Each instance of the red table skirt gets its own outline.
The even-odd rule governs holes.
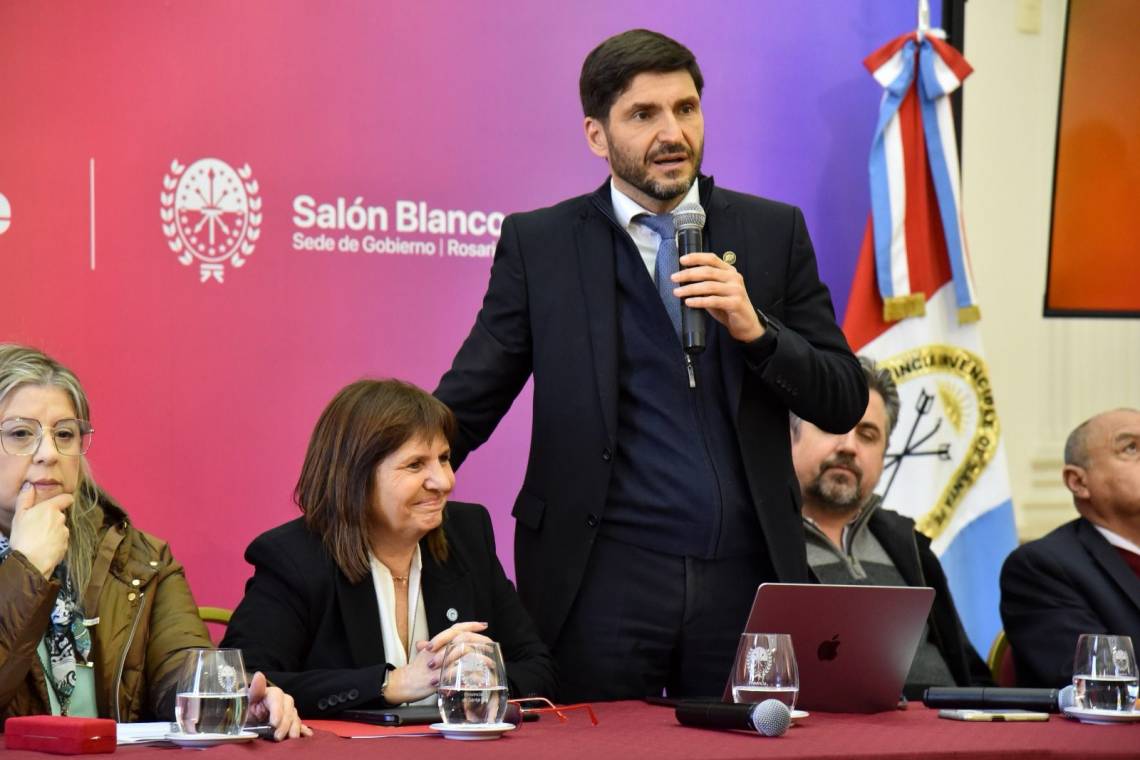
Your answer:
[[[540,758],[544,760],[607,760],[611,758],[651,758],[655,760],[703,758],[781,758],[849,760],[853,758],[1069,758],[1087,760],[1102,758],[1140,758],[1140,723],[1098,726],[1082,724],[1054,714],[1046,723],[970,723],[938,719],[936,711],[912,705],[909,709],[871,715],[815,713],[795,724],[782,738],[768,738],[743,732],[705,730],[679,726],[671,708],[650,706],[640,702],[596,703],[599,726],[593,727],[584,712],[572,711],[566,724],[549,714],[536,723],[527,723],[499,740],[480,742],[458,742],[437,737],[398,736],[348,740],[320,730],[314,737],[277,744],[263,741],[205,749],[210,759],[281,760],[291,757],[322,757],[328,760],[380,757],[413,757],[417,760],[469,758]],[[120,747],[117,754],[138,760],[150,757],[173,760],[170,747]],[[4,760],[47,757],[36,752],[6,752]]]

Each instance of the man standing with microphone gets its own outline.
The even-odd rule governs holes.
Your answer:
[[[690,50],[668,37],[645,29],[609,37],[586,57],[579,82],[588,148],[609,163],[610,178],[595,192],[535,211],[506,218],[482,309],[435,394],[455,411],[460,429],[451,451],[455,465],[489,437],[530,376],[535,377],[532,440],[526,476],[511,513],[516,517],[515,555],[519,592],[559,661],[564,701],[673,696],[720,695],[756,588],[761,581],[807,581],[808,575],[787,426],[788,410],[828,431],[847,431],[859,420],[868,400],[862,372],[836,323],[829,293],[821,282],[802,214],[794,207],[714,187],[700,172],[704,137],[701,72]],[[697,211],[704,214],[703,249],[678,257],[676,227],[683,227],[682,243],[690,246]],[[702,311],[708,315],[702,348],[697,337]]]

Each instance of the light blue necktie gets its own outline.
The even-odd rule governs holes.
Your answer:
[[[675,238],[674,221],[670,213],[654,215],[641,214],[634,218],[636,222],[645,226],[657,233],[660,237],[655,266],[655,276],[657,291],[673,324],[676,335],[680,338],[681,330],[681,300],[671,292],[676,286],[671,279],[671,275],[679,270],[679,262]]]

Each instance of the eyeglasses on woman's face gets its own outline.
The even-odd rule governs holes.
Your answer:
[[[77,419],[64,419],[58,421],[46,431],[38,420],[19,417],[13,417],[0,421],[0,447],[7,454],[17,456],[33,455],[38,449],[46,432],[51,438],[58,453],[65,456],[79,456],[85,454],[90,448],[94,430],[88,421]]]

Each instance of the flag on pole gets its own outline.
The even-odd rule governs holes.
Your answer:
[[[845,316],[844,331],[856,352],[873,357],[893,373],[903,403],[878,489],[886,507],[915,518],[918,529],[930,536],[946,572],[958,611],[970,638],[983,657],[1000,628],[998,579],[1002,561],[1017,543],[1004,447],[978,324],[981,314],[975,299],[961,211],[957,147],[949,97],[972,71],[962,55],[932,31],[902,35],[870,55],[864,63],[884,89],[869,162],[871,208]]]

